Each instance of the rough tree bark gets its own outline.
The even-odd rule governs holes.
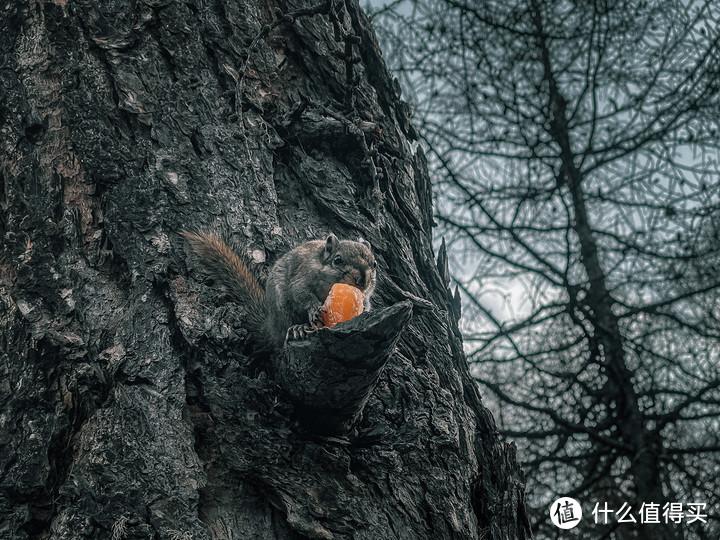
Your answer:
[[[431,257],[431,188],[421,152],[413,153],[407,111],[387,73],[372,32],[356,1],[288,2],[146,0],[7,2],[0,13],[0,164],[2,252],[0,262],[0,537],[5,538],[527,538],[521,477],[511,447],[501,445],[468,372],[447,288],[447,271]],[[381,266],[374,308],[388,311],[359,320],[341,339],[371,338],[370,324],[381,320],[402,330],[395,346],[356,379],[371,390],[351,401],[361,409],[339,421],[331,436],[316,427],[276,364],[252,351],[243,324],[244,311],[193,269],[180,230],[214,227],[257,262],[270,263],[297,243],[332,231],[343,237],[369,239]],[[329,365],[316,341],[310,356],[294,355],[300,373]]]

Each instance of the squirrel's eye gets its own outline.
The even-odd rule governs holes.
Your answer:
[[[342,263],[342,257],[339,255],[333,259],[333,264],[338,265]]]
[[[377,267],[377,262],[375,261],[373,261],[372,266],[373,269],[376,269]]]

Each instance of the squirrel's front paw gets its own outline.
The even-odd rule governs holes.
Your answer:
[[[324,313],[326,310],[324,306],[317,307],[319,308],[312,309],[308,312],[309,320],[310,325],[313,330],[319,328],[323,327],[324,325],[322,321],[321,313]]]
[[[286,335],[286,341],[301,340],[306,339],[310,333],[313,333],[316,329],[307,324],[302,324],[294,325],[288,328]]]

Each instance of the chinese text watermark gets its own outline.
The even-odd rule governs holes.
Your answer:
[[[611,507],[607,502],[599,502],[594,505],[591,513],[595,524],[625,523],[636,524],[676,524],[707,523],[706,503],[696,502],[687,503],[677,502],[667,502],[663,504],[651,502],[643,503],[638,507],[633,508],[630,504],[624,503],[618,508]],[[561,497],[553,502],[550,507],[550,515],[552,523],[557,527],[563,529],[570,529],[578,525],[582,519],[582,511],[581,504],[575,499],[568,497]]]

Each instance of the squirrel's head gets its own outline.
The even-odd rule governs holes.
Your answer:
[[[344,283],[355,286],[364,292],[366,297],[372,293],[375,288],[377,263],[372,253],[370,243],[364,240],[357,241],[345,240],[339,240],[334,234],[330,234],[327,238],[322,254],[323,263],[337,275],[337,283]]]

